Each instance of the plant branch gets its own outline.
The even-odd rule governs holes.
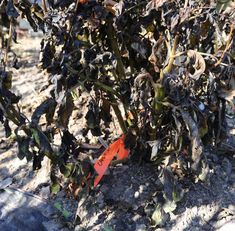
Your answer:
[[[174,40],[172,49],[171,49],[169,61],[167,66],[161,71],[160,76],[161,81],[162,79],[164,74],[166,73],[170,73],[172,69],[176,53],[178,41],[179,39],[179,35],[176,35]]]
[[[116,100],[114,99],[113,98],[114,103],[111,103],[111,104],[116,116],[117,116],[118,121],[123,133],[125,134],[127,131],[125,123],[121,114],[121,112],[119,108]]]
[[[22,121],[24,120],[24,117],[21,116],[19,112],[17,112],[17,111],[13,105],[12,104],[6,105],[6,104],[2,96],[0,96],[0,105],[1,107],[4,111],[6,118],[12,121],[15,125],[20,126],[22,125]],[[25,133],[29,136],[31,136],[31,132],[25,127],[23,129]]]
[[[10,21],[9,34],[7,42],[6,53],[5,52],[4,63],[6,67],[8,63],[8,53],[10,50],[11,43],[12,39],[12,20],[10,17]]]
[[[226,53],[231,46],[232,44],[231,40],[233,39],[234,29],[234,24],[232,24],[230,30],[230,34],[229,32],[228,38],[225,49],[224,50],[219,60],[215,63],[215,67],[217,67],[222,61]]]
[[[48,12],[46,4],[46,1],[44,0],[42,0],[42,7],[44,15],[46,15]]]
[[[111,47],[116,57],[117,61],[117,68],[119,80],[120,82],[123,79],[125,79],[125,69],[122,60],[118,45],[117,36],[116,38],[116,33],[112,24],[112,19],[108,20],[108,35],[111,45]]]

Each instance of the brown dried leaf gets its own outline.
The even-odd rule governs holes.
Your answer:
[[[196,123],[188,112],[182,109],[183,110],[180,110],[182,117],[189,131],[189,137],[191,141],[192,157],[193,163],[194,161],[192,168],[197,171],[203,150],[203,146],[202,142],[200,138],[198,127]]]
[[[193,66],[195,70],[194,74],[189,74],[190,77],[196,80],[200,78],[201,75],[205,72],[206,66],[205,61],[201,54],[200,55],[197,51],[193,50],[188,50],[187,55],[190,59],[194,59],[195,61],[195,62]]]

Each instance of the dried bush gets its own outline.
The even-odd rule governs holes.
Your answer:
[[[88,111],[85,116],[87,122],[85,131],[90,130],[94,136],[100,136],[106,132],[103,128],[112,121],[112,109],[125,136],[125,146],[131,150],[131,155],[139,154],[163,167],[174,163],[182,176],[200,172],[204,147],[208,145],[216,147],[224,137],[226,132],[225,111],[226,100],[220,95],[221,88],[229,88],[230,79],[235,75],[234,1],[217,1],[217,5],[212,1],[183,0],[170,1],[162,0],[140,1],[135,0],[119,1],[79,0],[75,2],[66,0],[42,2],[42,7],[36,3],[33,4],[26,0],[3,0],[0,5],[1,19],[1,26],[9,28],[8,39],[2,39],[2,48],[5,52],[1,52],[0,91],[0,121],[4,124],[7,136],[11,133],[7,121],[12,120],[18,127],[15,131],[19,147],[19,158],[34,159],[34,169],[39,168],[44,155],[48,156],[54,165],[60,167],[61,172],[80,184],[84,174],[84,165],[92,172],[92,167],[89,163],[71,164],[70,161],[79,146],[75,138],[67,128],[74,106],[74,95],[78,90],[88,92],[90,96],[88,100]],[[34,30],[42,30],[45,35],[41,43],[41,65],[49,74],[49,85],[53,85],[52,95],[36,108],[28,122],[17,107],[19,99],[11,90],[11,73],[8,69],[7,53],[11,52],[9,45],[12,40],[16,40],[14,25],[19,15],[26,18]],[[61,146],[57,151],[53,147],[53,138],[58,129],[61,134]],[[39,124],[40,117],[46,113],[47,129],[43,131]],[[19,135],[19,130],[23,130],[26,135]],[[16,58],[12,66],[16,66]],[[55,177],[51,179],[55,184]]]

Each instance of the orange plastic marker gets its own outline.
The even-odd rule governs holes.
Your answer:
[[[95,169],[98,174],[98,175],[95,179],[94,183],[94,187],[96,187],[99,182],[102,178],[110,163],[115,156],[116,154],[118,160],[123,159],[128,157],[129,151],[130,150],[126,150],[124,144],[124,134],[123,136],[110,145],[101,155],[95,163],[94,166]]]
[[[126,159],[128,156],[130,151],[128,150],[130,149],[125,149],[124,140],[125,136],[124,138],[124,134],[120,139],[119,149],[117,155],[117,160]]]

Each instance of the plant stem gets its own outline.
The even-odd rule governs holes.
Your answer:
[[[6,67],[8,63],[8,53],[10,49],[12,37],[12,20],[10,17],[10,21],[9,34],[7,44],[6,51],[4,59],[4,63]]]
[[[228,36],[228,40],[227,41],[226,46],[219,60],[215,63],[215,67],[219,65],[220,65],[220,64],[222,61],[225,55],[225,54],[231,46],[232,44],[231,40],[233,39],[234,25],[233,23],[230,28],[230,32]]]
[[[111,47],[116,57],[117,61],[117,71],[119,79],[119,81],[120,81],[126,77],[125,74],[125,69],[122,60],[118,45],[118,43],[115,30],[114,29],[112,24],[113,22],[111,18],[109,21],[108,19],[108,35],[111,45]]]
[[[47,14],[48,10],[47,11],[46,1],[44,0],[42,0],[42,6],[44,15]]]
[[[127,131],[125,123],[121,114],[121,112],[117,104],[117,101],[114,99],[113,98],[114,103],[111,103],[112,106],[116,116],[117,116],[118,121],[123,133],[126,134]]]
[[[180,35],[176,35],[174,40],[172,49],[171,49],[169,61],[167,66],[161,71],[160,76],[160,80],[162,80],[164,74],[166,73],[170,73],[172,69],[175,57],[177,47],[179,36]]]

